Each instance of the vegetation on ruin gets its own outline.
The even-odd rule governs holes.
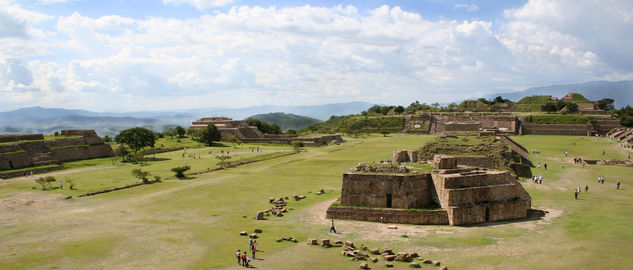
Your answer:
[[[544,114],[546,115],[540,114],[542,115],[533,115],[526,117],[522,118],[522,121],[535,124],[591,124],[592,118],[588,116],[582,115],[572,115],[550,114]]]
[[[275,112],[277,113],[260,114],[254,115],[248,118],[258,119],[257,120],[263,121],[269,124],[274,124],[278,125],[281,129],[286,131],[291,129],[296,130],[304,128],[308,126],[316,124],[323,121],[313,118],[289,113]]]
[[[304,244],[307,238],[353,241],[355,245],[381,248],[386,245],[396,251],[419,251],[422,257],[440,261],[451,269],[514,269],[518,266],[545,269],[633,269],[631,245],[633,234],[629,228],[633,221],[630,211],[633,205],[633,181],[630,167],[588,165],[584,168],[572,162],[573,157],[580,156],[586,159],[627,159],[628,152],[608,139],[572,136],[513,136],[529,150],[538,149],[541,154],[529,154],[532,162],[548,163],[548,170],[533,168],[533,173],[545,176],[541,186],[522,179],[523,185],[532,197],[532,208],[545,213],[530,220],[503,222],[460,227],[400,225],[394,230],[387,229],[385,224],[340,220],[335,220],[337,234],[328,234],[330,221],[324,218],[325,209],[340,196],[342,173],[362,161],[389,160],[395,149],[414,149],[427,142],[435,140],[436,136],[395,134],[385,137],[377,134],[360,138],[346,138],[346,143],[319,148],[307,147],[307,151],[228,169],[193,175],[187,182],[174,179],[170,168],[189,164],[194,173],[217,167],[215,156],[222,148],[236,155],[231,161],[241,158],[253,158],[274,153],[291,153],[292,146],[248,144],[237,150],[224,146],[187,149],[187,153],[200,154],[202,159],[190,159],[180,151],[156,154],[142,169],[167,179],[157,185],[146,185],[95,196],[63,200],[68,195],[76,195],[104,188],[122,186],[137,182],[129,172],[140,165],[118,163],[113,166],[109,159],[70,162],[63,165],[72,169],[55,172],[58,180],[72,178],[78,189],[33,190],[33,177],[0,181],[0,241],[4,250],[0,255],[0,269],[209,269],[219,268],[238,269],[234,256],[236,249],[248,249],[248,239],[238,232],[262,228],[257,241],[261,250],[252,264],[259,269],[358,269],[359,262],[340,256],[340,248],[322,248]],[[282,217],[269,216],[267,220],[252,219],[256,212],[270,208],[268,198],[296,195],[308,196],[300,201],[289,200],[290,211]],[[575,187],[589,185],[590,189],[574,200]],[[378,264],[369,263],[372,269],[386,269],[380,256]],[[296,237],[299,243],[275,240],[284,236]],[[264,153],[251,152],[249,147],[263,147]],[[396,269],[408,268],[407,263],[395,262]],[[605,185],[595,183],[598,176],[605,176]],[[615,189],[615,181],[623,183],[620,190]],[[315,192],[323,188],[326,193],[316,196]],[[562,155],[563,150],[569,152],[568,158]]]

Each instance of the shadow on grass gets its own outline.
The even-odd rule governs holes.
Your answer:
[[[459,227],[485,227],[501,225],[508,224],[517,223],[536,220],[541,220],[550,212],[546,211],[537,209],[529,209],[528,212],[528,216],[525,218],[509,220],[497,221],[488,222],[484,223],[473,224],[463,225],[459,225]]]
[[[151,158],[146,158],[146,160],[144,161],[148,162],[163,161],[173,160],[170,158],[153,158],[149,157]]]

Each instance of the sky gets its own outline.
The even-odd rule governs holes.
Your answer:
[[[414,101],[446,103],[462,99],[523,90],[529,87],[603,80],[633,80],[633,0],[545,0],[469,1],[463,0],[345,1],[185,0],[36,0],[24,1],[0,0],[0,111],[36,106],[102,111],[179,110],[213,107],[235,108],[262,105],[314,105],[355,101],[406,106]]]

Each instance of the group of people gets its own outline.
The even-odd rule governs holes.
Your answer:
[[[544,163],[543,166],[544,170],[547,170],[548,165],[546,164],[548,163]],[[537,168],[541,168],[541,164],[539,161],[537,164]]]
[[[242,251],[238,249],[236,253],[236,256],[238,265],[240,265],[244,267],[250,267],[250,265],[251,257],[248,257],[248,251]],[[249,249],[252,253],[252,259],[255,259],[256,253],[258,251],[257,248],[258,245],[256,240],[255,240],[251,237],[249,237]]]
[[[541,176],[534,176],[532,177],[533,183],[540,184],[542,184],[543,178],[542,174]]]
[[[579,157],[575,158],[574,157],[574,162],[575,164],[582,163],[582,159]]]
[[[258,152],[262,152],[262,149],[258,147],[251,147],[250,150],[251,148],[251,152],[255,152],[255,150]]]

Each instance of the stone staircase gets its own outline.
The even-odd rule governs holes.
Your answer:
[[[596,123],[595,128],[599,135],[600,134],[606,134],[612,130],[619,128],[623,128],[624,127],[620,124],[620,120],[615,118],[609,117],[611,118],[600,117],[602,118],[596,118],[595,123]]]

